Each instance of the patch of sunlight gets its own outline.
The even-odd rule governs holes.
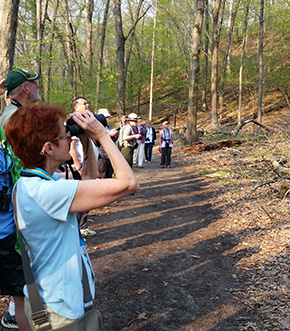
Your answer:
[[[190,331],[195,330],[202,331],[206,331],[210,330],[216,326],[224,320],[237,313],[244,308],[244,306],[236,302],[228,302],[217,307],[213,310],[208,313],[197,319],[193,322],[188,324],[185,326],[181,327],[178,331]]]
[[[228,170],[220,170],[218,171],[213,173],[207,174],[205,174],[205,177],[215,178],[219,179],[224,178],[228,178],[230,176],[231,172]]]

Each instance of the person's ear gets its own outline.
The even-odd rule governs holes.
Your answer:
[[[28,88],[26,84],[22,84],[21,86],[23,91],[25,91],[23,92],[29,95],[30,94],[30,90]]]
[[[53,154],[53,144],[52,146],[51,142],[47,142],[43,145],[43,149],[44,153],[50,156]]]

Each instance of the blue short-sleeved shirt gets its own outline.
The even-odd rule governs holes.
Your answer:
[[[84,257],[85,249],[80,247],[79,227],[75,213],[69,213],[69,209],[74,198],[77,189],[78,181],[59,179],[59,175],[55,173],[54,178],[58,180],[47,180],[36,177],[21,177],[16,184],[17,190],[17,213],[19,226],[28,247],[29,254],[31,261],[32,270],[43,302],[47,305],[56,313],[62,316],[72,319],[80,318],[84,313],[83,302],[82,273],[81,256]],[[88,275],[92,296],[94,298],[94,275],[87,255],[84,259]],[[24,292],[27,297],[27,289],[25,288]]]

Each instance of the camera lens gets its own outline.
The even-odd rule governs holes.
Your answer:
[[[67,122],[66,127],[66,132],[71,132],[71,136],[76,136],[80,135],[84,133],[84,131],[79,125],[74,122],[72,118]],[[105,116],[101,114],[94,114],[94,117],[105,127],[107,126],[107,122]]]

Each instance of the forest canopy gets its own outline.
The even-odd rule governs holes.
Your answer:
[[[30,71],[37,70],[42,72],[41,91],[43,101],[63,105],[68,111],[72,100],[77,95],[85,95],[95,109],[105,107],[116,111],[118,107],[118,99],[124,99],[124,104],[120,106],[127,113],[133,111],[147,114],[149,105],[152,46],[154,19],[157,12],[155,37],[154,62],[153,118],[155,109],[169,115],[181,111],[186,111],[188,107],[188,91],[190,78],[192,31],[196,18],[198,1],[178,0],[111,0],[96,1],[90,0],[36,0],[20,0],[14,59],[12,66],[25,68]],[[242,94],[250,96],[258,105],[259,76],[259,36],[261,16],[261,5],[263,5],[263,96],[276,90],[281,92],[281,102],[288,102],[290,67],[289,69],[290,25],[289,14],[290,4],[289,0],[275,1],[277,0],[253,1],[241,0],[203,0],[203,16],[200,34],[201,38],[197,81],[198,85],[198,111],[209,111],[211,107],[211,71],[213,44],[213,29],[217,28],[214,24],[213,17],[214,9],[218,1],[220,6],[218,14],[218,70],[217,74],[219,107],[227,105],[227,94],[234,100],[234,107],[238,108],[239,94],[239,76],[241,68],[241,56],[243,51]],[[124,47],[124,55],[118,52]],[[123,88],[120,78],[125,82]]]

